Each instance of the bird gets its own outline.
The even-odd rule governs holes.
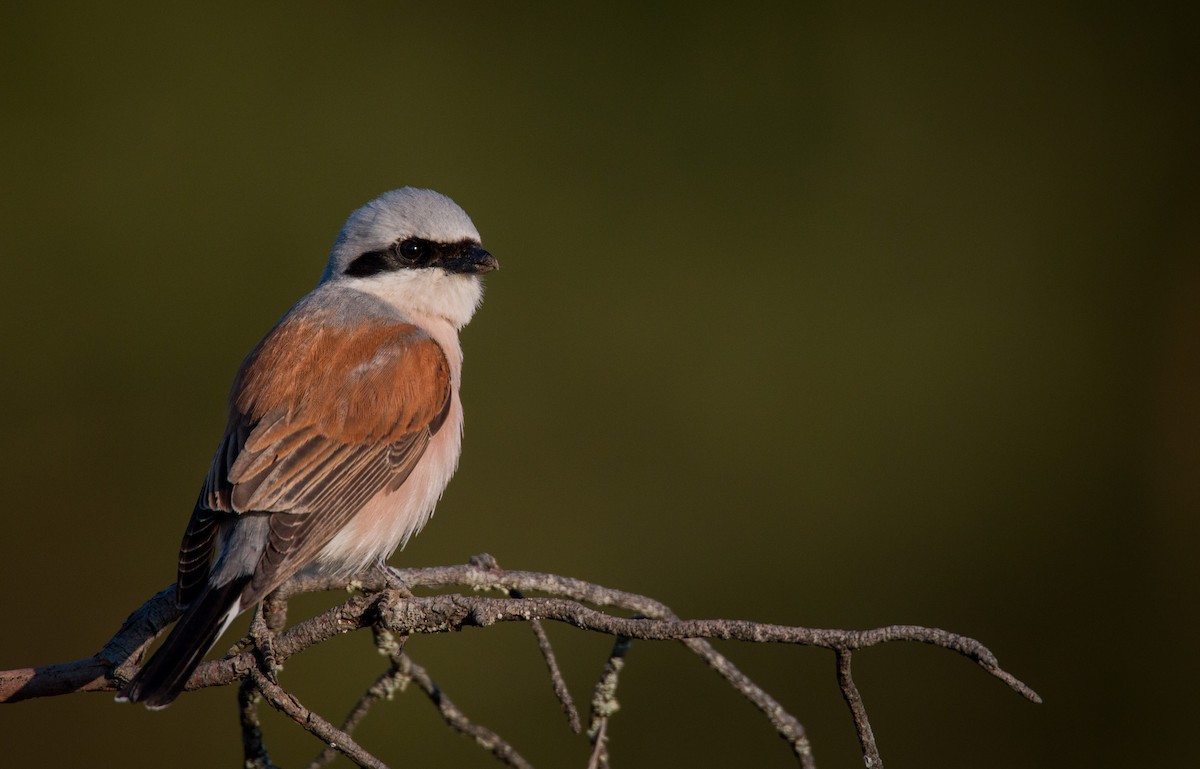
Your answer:
[[[155,654],[122,688],[117,699],[159,710],[175,700],[200,662],[232,622],[299,571],[342,577],[383,562],[427,522],[458,464],[464,417],[460,400],[462,352],[458,335],[483,301],[483,275],[500,267],[466,213],[450,198],[432,190],[406,187],[386,192],[352,212],[336,238],[317,286],[294,305],[247,355],[234,378],[229,397],[227,422],[179,547],[175,596],[182,616]]]

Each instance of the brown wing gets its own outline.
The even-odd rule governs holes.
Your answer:
[[[353,330],[322,323],[320,318],[282,321],[248,356],[234,384],[228,429],[215,455],[180,550],[178,598],[186,605],[205,583],[220,518],[252,511],[279,513],[271,518],[269,541],[248,590],[256,594],[267,591],[307,563],[377,492],[398,488],[408,476],[448,414],[451,392],[449,367],[440,346],[412,324],[380,323]]]

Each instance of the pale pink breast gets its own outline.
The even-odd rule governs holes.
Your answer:
[[[463,415],[459,394],[462,355],[456,330],[445,321],[423,318],[415,319],[443,349],[451,371],[451,406],[445,422],[431,440],[424,454],[404,484],[395,492],[379,495],[367,503],[316,557],[317,567],[323,572],[352,573],[374,562],[385,559],[426,524],[456,468],[461,450]]]

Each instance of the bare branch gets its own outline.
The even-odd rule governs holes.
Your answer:
[[[1028,687],[1000,669],[994,655],[976,640],[940,629],[906,625],[895,625],[868,631],[818,629],[734,620],[685,620],[631,619],[612,616],[570,600],[537,597],[516,600],[451,595],[414,598],[392,605],[384,616],[390,628],[400,632],[437,633],[473,626],[486,627],[499,622],[545,619],[563,622],[584,629],[642,640],[678,640],[704,638],[764,643],[782,643],[825,648],[855,650],[895,641],[915,641],[940,646],[966,656],[1019,693],[1036,702],[1041,700]]]
[[[574,733],[579,734],[582,729],[580,717],[560,669],[552,646],[541,622],[533,619],[529,624],[538,644],[539,649],[547,666],[554,692],[568,720],[568,724]],[[493,571],[500,569],[497,560],[489,554],[483,553],[472,557],[469,561],[470,566]],[[521,599],[525,597],[520,590],[513,588],[505,591],[510,598]]]
[[[26,699],[92,691],[109,691],[115,688],[112,683],[113,667],[108,661],[94,657],[32,668],[17,669],[0,672],[0,703],[14,703]]]
[[[245,769],[279,769],[271,760],[265,747],[262,736],[261,722],[256,708],[262,697],[250,678],[243,680],[238,689],[239,720],[241,725]]]
[[[516,769],[533,769],[531,765],[506,742],[495,733],[480,725],[472,723],[444,694],[425,669],[404,655],[401,660],[401,672],[415,682],[436,706],[447,724],[456,730],[474,739],[476,743],[490,752],[503,763]]]
[[[395,691],[404,689],[407,685],[409,678],[401,674],[393,662],[388,669],[378,676],[347,715],[340,729],[351,735],[377,701],[391,699]],[[375,644],[380,651],[391,660],[395,660],[401,653],[407,638],[403,636],[398,639],[389,631],[376,625],[371,628]],[[338,754],[334,748],[326,746],[309,765],[308,769],[319,769],[332,761]],[[407,588],[403,588],[408,596]]]
[[[357,744],[351,737],[302,705],[296,698],[255,668],[248,672],[253,684],[262,694],[269,704],[287,715],[303,728],[344,755],[357,765],[366,769],[389,769],[386,765]]]
[[[554,692],[560,703],[572,731],[577,734],[582,730],[580,717],[560,669],[552,646],[541,622],[536,620],[530,622],[530,626],[535,636],[540,651],[547,666]],[[521,597],[520,591],[514,591],[516,597]]]
[[[694,652],[764,714],[798,759],[802,769],[816,769],[811,745],[802,724],[789,713],[762,688],[755,684],[730,661],[714,649],[708,642],[701,639],[689,639],[682,642]]]
[[[465,565],[422,569],[370,569],[351,584],[362,591],[337,606],[282,631],[288,598],[297,593],[346,589],[346,582],[313,577],[294,578],[268,598],[264,612],[254,620],[252,636],[255,648],[235,647],[230,656],[201,665],[188,681],[187,690],[248,680],[269,702],[361,766],[384,766],[348,736],[374,703],[411,680],[436,704],[447,724],[469,736],[510,766],[525,767],[529,764],[497,735],[467,719],[443,694],[425,670],[403,654],[403,641],[412,633],[440,633],[513,621],[554,621],[627,639],[680,641],[729,682],[768,718],[805,769],[814,767],[811,746],[801,724],[704,639],[816,646],[836,653],[839,684],[850,708],[868,766],[881,765],[862,699],[850,675],[851,652],[891,641],[923,642],[956,651],[1034,703],[1042,700],[1033,690],[1001,668],[993,653],[976,640],[936,628],[900,624],[862,631],[797,627],[732,620],[680,620],[667,606],[650,598],[556,575],[500,569],[490,556],[478,556]],[[295,654],[338,635],[365,627],[374,628],[377,643],[393,665],[370,686],[339,730],[304,707],[265,674]],[[125,684],[155,636],[179,614],[171,587],[155,595],[134,613],[95,657],[47,666],[0,672],[0,703],[81,691],[114,691]],[[251,690],[243,685],[239,701],[247,761],[269,768]],[[543,628],[534,627],[557,694],[569,716],[574,708]],[[603,698],[593,712],[594,765],[606,762],[607,717]],[[442,588],[452,586],[504,591],[506,598],[450,594],[414,597],[409,588]],[[636,613],[624,618],[583,604]],[[326,750],[313,763],[322,766],[333,754]]]
[[[445,696],[426,671],[402,652],[407,636],[397,637],[390,631],[377,625],[372,627],[377,648],[389,658],[391,664],[388,670],[379,676],[348,715],[342,728],[348,735],[359,724],[374,703],[391,697],[395,691],[405,689],[410,681],[414,681],[437,707],[445,722],[457,731],[467,736],[507,765],[524,769],[531,767],[520,754],[498,735],[482,726],[475,724]],[[336,754],[327,747],[307,768],[317,769],[329,763]]]
[[[341,730],[350,735],[365,717],[374,703],[384,699],[390,699],[395,690],[402,690],[407,684],[408,678],[398,670],[390,668],[376,679],[352,709],[341,726]],[[308,769],[319,769],[332,761],[337,755],[336,749],[328,746],[309,764]]]
[[[631,645],[630,638],[623,636],[618,636],[611,651],[601,676],[593,692],[588,733],[593,749],[587,769],[609,769],[607,726],[610,718],[620,708],[616,695],[619,674],[624,666],[624,659]]]
[[[842,694],[851,712],[867,769],[882,769],[883,764],[876,745],[874,735],[861,697],[851,675],[851,662],[852,652],[845,649],[836,649],[837,677]]]
[[[113,681],[124,683],[136,668],[145,649],[159,632],[178,617],[180,612],[174,601],[174,585],[158,592],[128,617],[117,632],[95,656],[69,662],[5,671],[0,671],[0,703],[15,703],[25,699],[92,691],[109,691],[120,688]]]

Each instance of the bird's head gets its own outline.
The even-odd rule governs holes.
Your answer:
[[[482,274],[499,268],[497,260],[481,246],[479,233],[465,212],[448,197],[431,190],[406,187],[384,193],[352,213],[334,243],[321,283],[336,283],[375,295],[404,312],[445,318],[459,328],[467,323],[482,299]]]

